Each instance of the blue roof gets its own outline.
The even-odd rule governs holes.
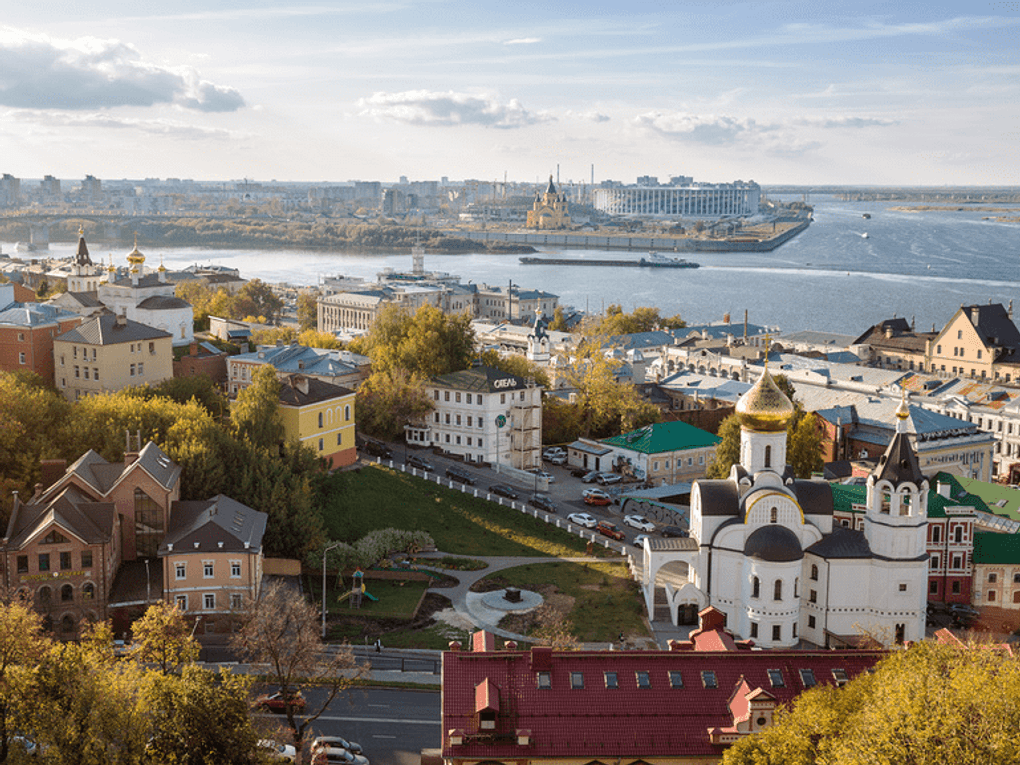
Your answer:
[[[713,324],[693,325],[670,331],[672,335],[678,338],[685,339],[696,332],[703,336],[718,339],[724,339],[729,335],[741,338],[744,334],[744,322],[730,323],[726,324]],[[758,336],[763,335],[768,331],[767,327],[748,323],[747,328],[747,336]]]
[[[71,319],[78,318],[78,314],[66,310],[49,304],[30,302],[26,303],[16,302],[10,304],[0,312],[0,324],[7,324],[28,327],[41,326]]]

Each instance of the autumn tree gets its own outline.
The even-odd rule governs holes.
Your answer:
[[[297,319],[301,330],[314,330],[318,328],[317,300],[317,294],[309,290],[304,290],[298,293],[297,304]]]
[[[658,307],[636,307],[631,314],[625,313],[620,305],[613,304],[607,307],[605,314],[593,329],[596,333],[610,336],[652,331],[656,329],[672,329],[681,328],[687,325],[679,315],[667,318],[660,315]]]
[[[295,749],[301,753],[305,735],[330,704],[363,671],[356,664],[349,645],[325,647],[320,637],[319,611],[302,596],[289,590],[278,581],[265,586],[261,599],[251,602],[243,615],[240,629],[232,638],[232,646],[250,663],[264,665],[266,675],[287,699],[294,696],[304,688],[316,687],[325,691],[323,700],[300,711],[287,704],[285,712],[288,725],[292,732]]]
[[[817,415],[813,413],[804,413],[795,424],[791,424],[788,434],[787,460],[797,477],[802,478],[810,478],[813,474],[822,471],[824,464],[822,453],[822,433],[818,426]]]
[[[721,423],[717,434],[721,440],[717,447],[712,461],[706,470],[706,479],[724,479],[728,477],[731,467],[740,461],[740,452],[741,426],[739,418],[735,413],[725,418]]]
[[[277,377],[275,368],[268,364],[264,364],[252,375],[252,384],[240,391],[232,405],[230,414],[233,431],[238,440],[249,442],[257,449],[271,452],[278,449],[284,438],[284,429],[278,410],[279,405],[280,383]]]
[[[409,423],[418,422],[435,408],[425,391],[425,380],[400,368],[374,372],[359,388],[356,395],[358,429],[367,434],[386,440],[403,440],[404,426]]]
[[[179,671],[183,664],[193,662],[199,655],[199,645],[193,634],[193,629],[177,606],[164,601],[149,606],[144,615],[132,624],[132,658],[143,663],[155,665],[162,674]]]
[[[380,311],[367,334],[350,343],[350,349],[372,359],[373,371],[390,371],[397,368],[403,369],[412,374],[428,378],[467,368],[474,357],[474,334],[469,313],[448,316],[439,309],[429,305],[421,306],[413,316],[396,305],[387,305]]]
[[[26,702],[34,693],[35,668],[50,648],[52,642],[42,632],[42,617],[22,601],[16,601],[0,604],[0,762],[6,762],[11,749],[12,736],[21,727],[26,727],[28,708]]]
[[[244,317],[255,317],[263,323],[273,323],[278,319],[283,307],[283,300],[274,293],[270,285],[258,279],[254,279],[247,282],[236,294],[235,312]]]
[[[821,685],[800,695],[789,709],[780,711],[773,725],[740,741],[723,755],[724,765],[785,765],[881,763],[947,763],[964,764],[1020,762],[1020,742],[1015,735],[1020,721],[1020,665],[1006,653],[979,646],[947,646],[924,641],[890,655],[878,664],[874,673],[863,673],[842,688]]]
[[[555,307],[552,318],[547,328],[552,331],[556,331],[565,332],[569,330],[566,320],[566,316],[564,310],[560,305]]]

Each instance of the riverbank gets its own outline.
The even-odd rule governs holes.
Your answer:
[[[498,242],[541,247],[558,247],[597,250],[622,250],[670,252],[711,252],[722,253],[745,252],[770,252],[807,229],[811,221],[806,219],[793,222],[776,222],[775,233],[770,236],[751,234],[745,231],[731,237],[710,238],[661,236],[636,236],[628,234],[593,234],[570,232],[540,231],[472,231],[460,230],[444,232],[485,245]]]

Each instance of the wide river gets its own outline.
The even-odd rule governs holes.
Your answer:
[[[616,302],[629,311],[638,306],[657,306],[664,315],[680,314],[689,324],[721,320],[726,312],[739,321],[747,309],[750,321],[790,331],[808,329],[855,334],[892,315],[915,317],[918,330],[945,323],[960,304],[1016,301],[1020,312],[1020,225],[981,220],[987,212],[902,212],[889,209],[897,203],[851,203],[820,195],[810,199],[815,209],[815,222],[803,233],[771,253],[692,253],[686,257],[702,264],[700,269],[675,270],[586,266],[521,266],[516,255],[426,255],[426,269],[455,273],[467,282],[505,285],[509,282],[558,294],[562,303],[594,311]],[[238,267],[243,277],[313,286],[321,276],[340,274],[370,278],[384,268],[410,270],[410,252],[362,254],[299,250],[235,250],[200,248],[166,248],[140,243],[152,268],[162,259],[170,270],[198,263]],[[539,255],[576,258],[639,258],[643,253],[548,248]],[[51,253],[56,256],[72,255],[73,244],[52,244]],[[107,247],[91,244],[92,258],[107,261]],[[12,254],[15,244],[4,242],[3,251]],[[126,253],[114,253],[114,260],[123,264]]]

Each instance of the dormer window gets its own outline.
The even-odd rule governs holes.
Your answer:
[[[584,677],[582,672],[570,672],[571,688],[574,689],[584,689]]]
[[[551,673],[547,671],[541,671],[537,672],[536,679],[537,689],[551,689]]]
[[[715,689],[719,686],[715,672],[710,670],[703,670],[701,674],[704,688],[709,689]]]

